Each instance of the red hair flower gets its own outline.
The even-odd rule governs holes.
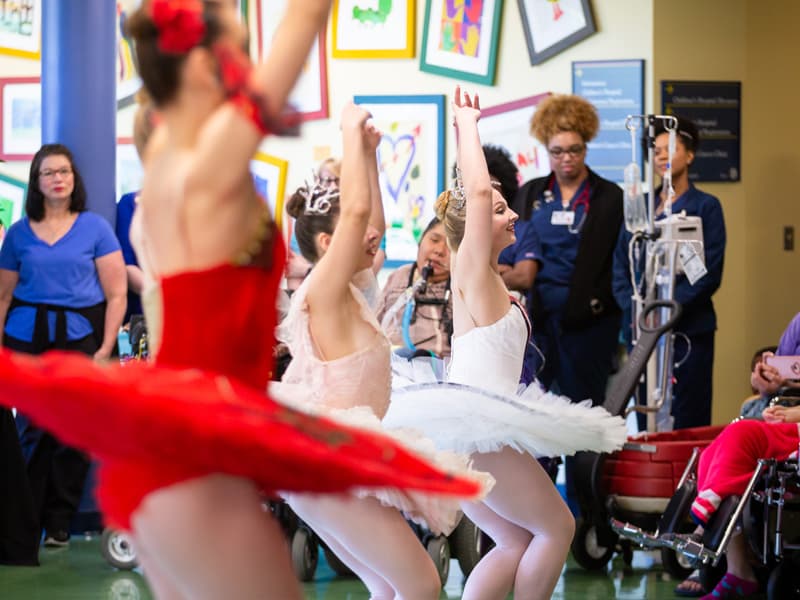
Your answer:
[[[182,54],[187,52],[198,45],[206,34],[206,27],[203,18],[203,5],[201,0],[153,0],[151,4],[151,17],[158,31],[158,46],[161,51],[167,53]]]

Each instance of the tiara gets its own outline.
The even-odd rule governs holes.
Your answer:
[[[450,192],[455,200],[455,206],[456,210],[463,210],[466,200],[466,195],[463,184],[462,174],[460,168],[458,166],[455,170],[456,174],[456,179],[454,187]]]
[[[339,198],[340,193],[338,186],[332,185],[328,179],[324,180],[315,172],[312,175],[312,184],[307,179],[301,188],[297,192],[305,201],[304,215],[327,215],[332,207],[332,202]]]

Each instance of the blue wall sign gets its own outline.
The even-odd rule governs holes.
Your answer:
[[[741,177],[741,137],[741,82],[681,81],[663,80],[661,84],[662,113],[688,118],[694,122],[700,134],[699,147],[689,173],[690,181],[727,182],[739,181]]]
[[[594,140],[588,143],[587,165],[601,176],[611,181],[619,183],[623,182],[623,170],[632,158],[630,132],[624,127],[627,115],[642,115],[644,110],[644,60],[614,60],[612,61],[576,61],[572,63],[572,85],[573,93],[589,100],[597,109],[600,119],[600,130]],[[639,165],[643,170],[643,160],[641,147],[637,142],[636,154]],[[641,124],[636,138],[641,137]]]

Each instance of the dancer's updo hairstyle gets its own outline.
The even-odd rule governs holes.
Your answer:
[[[288,214],[295,219],[294,230],[295,236],[302,255],[307,261],[314,263],[319,260],[315,240],[319,233],[333,234],[340,211],[340,204],[338,195],[329,197],[330,209],[326,214],[307,214],[306,209],[310,194],[310,202],[313,206],[318,200],[330,194],[329,190],[320,186],[314,185],[310,188],[306,186],[300,187],[289,199],[286,209]]]
[[[146,89],[157,106],[162,106],[174,99],[180,85],[180,71],[188,53],[170,53],[161,51],[158,44],[159,31],[150,15],[150,3],[148,0],[125,20],[125,30],[134,40],[135,53],[138,70]],[[223,32],[223,27],[217,15],[219,2],[203,1],[203,18],[205,25],[205,34],[198,46],[209,48]]]
[[[452,252],[457,252],[464,235],[466,211],[465,205],[460,208],[456,208],[458,203],[454,195],[452,190],[446,190],[440,194],[436,201],[434,208],[437,218],[443,223],[447,240],[448,246]]]

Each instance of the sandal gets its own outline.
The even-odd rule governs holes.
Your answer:
[[[675,587],[674,592],[676,596],[687,597],[700,597],[707,594],[708,592],[703,585],[698,571],[694,571],[691,575]]]

